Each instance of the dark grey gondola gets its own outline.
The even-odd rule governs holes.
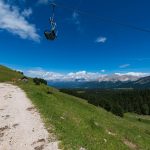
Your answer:
[[[44,33],[47,40],[55,40],[56,36],[55,31],[45,31]]]
[[[47,40],[55,40],[57,36],[56,31],[56,22],[54,20],[54,9],[56,5],[56,4],[53,3],[51,4],[53,13],[52,17],[50,17],[49,21],[51,26],[51,30],[48,30],[44,32],[44,34]]]

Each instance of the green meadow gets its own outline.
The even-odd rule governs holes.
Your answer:
[[[35,85],[31,78],[27,83],[20,81],[16,82],[17,85],[24,90],[27,95],[31,100],[40,113],[48,131],[56,136],[56,139],[60,141],[60,148],[67,150],[78,150],[82,148],[89,150],[136,150],[150,150],[150,116],[140,116],[136,114],[125,114],[124,118],[117,117],[111,113],[106,111],[100,107],[96,107],[90,104],[88,104],[86,100],[82,99],[59,92],[59,90],[42,84],[40,85]],[[0,66],[0,82],[9,82],[13,78],[20,78],[24,76],[17,72],[3,66]]]

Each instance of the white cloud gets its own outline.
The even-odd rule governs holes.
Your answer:
[[[20,13],[18,8],[16,7],[11,6],[8,4],[4,3],[4,1],[2,0],[0,2],[0,29],[4,30],[8,30],[7,31],[16,35],[17,35],[23,39],[30,39],[38,42],[40,41],[40,37],[37,33],[35,26],[35,25],[29,23],[21,13]]]
[[[75,80],[80,81],[92,81],[97,80],[100,76],[104,76],[102,74],[97,72],[93,72],[79,71],[80,72],[75,72],[69,73],[64,76],[64,79],[68,80],[69,79],[71,81],[77,81]]]
[[[107,40],[107,38],[105,37],[98,37],[96,40],[97,43],[105,43]]]
[[[102,73],[105,73],[107,71],[105,70],[101,70]]]
[[[25,74],[32,77],[38,77],[43,78],[47,80],[55,80],[53,81],[61,79],[63,76],[62,74],[54,72],[51,72],[45,71],[41,69],[34,69],[36,70],[31,70],[25,71]]]
[[[121,76],[127,75],[130,76],[140,77],[144,77],[150,75],[150,73],[136,72],[128,72],[126,73],[115,73],[116,75]]]
[[[79,18],[79,14],[78,13],[74,11],[72,15],[72,18],[75,24],[79,25],[80,23]]]
[[[134,81],[140,78],[140,77],[144,77],[150,75],[150,73],[136,72],[119,73],[109,74],[103,74],[99,72],[92,72],[82,71],[66,73],[66,74],[56,72],[46,71],[41,68],[35,68],[30,70],[24,71],[25,75],[32,77],[36,77],[43,78],[50,81],[80,81],[78,82],[85,81],[100,81],[98,82],[105,81],[114,81],[112,82],[121,81]]]
[[[29,17],[32,13],[32,9],[30,8],[28,9],[24,9],[24,12],[23,10],[22,14],[24,17]]]
[[[51,72],[40,69],[32,69],[34,70],[30,70],[23,72],[27,75],[33,77],[39,77],[43,78],[47,80],[56,81],[93,81],[98,79],[100,77],[105,75],[100,74],[102,73],[95,72],[97,73],[88,72],[84,71],[72,72],[65,74],[55,72]]]
[[[74,11],[71,15],[71,17],[66,19],[69,24],[74,24],[76,27],[77,31],[81,32],[84,30],[81,28],[81,24],[80,20],[79,16],[80,17],[78,13],[79,12]]]
[[[79,15],[75,10],[72,14],[72,22],[77,26],[77,30],[81,32],[82,31],[81,26],[81,24],[79,19]]]
[[[121,68],[126,68],[130,66],[130,64],[124,64],[119,66]]]
[[[138,72],[128,72],[126,73],[120,73],[108,74],[110,75],[105,74],[104,76],[99,78],[98,80],[99,82],[104,81],[110,81],[114,82],[119,81],[135,81],[142,77],[144,77],[150,75],[150,73]]]

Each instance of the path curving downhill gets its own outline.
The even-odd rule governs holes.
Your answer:
[[[43,124],[39,114],[34,107],[31,102],[26,96],[26,95],[19,87],[9,84],[4,83],[0,83],[0,150],[58,150],[58,142],[49,142],[50,135],[48,133]]]

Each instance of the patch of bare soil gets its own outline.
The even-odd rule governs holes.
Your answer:
[[[126,139],[123,141],[125,145],[126,145],[132,150],[137,150],[138,149],[137,145]]]

